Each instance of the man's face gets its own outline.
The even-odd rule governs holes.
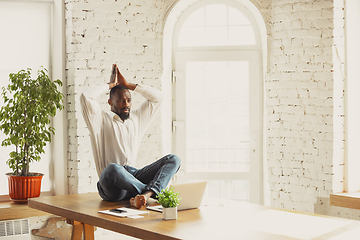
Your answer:
[[[131,95],[129,91],[127,90],[117,90],[113,95],[111,99],[108,100],[109,105],[111,106],[111,111],[113,111],[115,113],[124,121],[129,118],[130,114],[131,105]]]

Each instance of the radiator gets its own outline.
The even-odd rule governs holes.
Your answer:
[[[3,240],[24,240],[28,239],[31,240],[29,223],[29,219],[16,219],[14,220],[0,221],[0,239]]]

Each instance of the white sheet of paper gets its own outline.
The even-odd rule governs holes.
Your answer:
[[[252,221],[251,225],[254,231],[264,232],[290,237],[297,239],[307,240],[315,238],[327,233],[331,232],[348,224],[349,222],[339,219],[330,218],[290,212],[278,210],[265,210],[254,215],[251,221]]]
[[[127,216],[127,218],[135,219],[144,218],[144,216],[136,215],[130,215],[132,216]]]
[[[119,217],[126,217],[135,215],[144,214],[149,214],[149,211],[145,211],[139,210],[123,207],[119,208],[116,209],[127,211],[123,213],[110,212],[112,211],[108,210],[104,210],[98,212],[100,213],[103,213]]]

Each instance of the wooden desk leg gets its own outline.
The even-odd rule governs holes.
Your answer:
[[[82,238],[83,228],[83,224],[79,222],[75,221],[73,221],[73,227],[71,240],[81,240]]]
[[[94,226],[86,224],[76,221],[68,219],[67,218],[67,223],[72,224],[73,226],[72,235],[71,240],[82,240],[82,236],[84,232],[84,240],[94,240]]]
[[[83,224],[84,236],[84,240],[94,240],[94,226],[86,224]]]

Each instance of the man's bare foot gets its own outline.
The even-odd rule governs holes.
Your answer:
[[[139,209],[147,204],[148,199],[155,193],[152,191],[148,191],[140,195],[136,195],[136,196],[130,199],[130,204],[136,208]]]
[[[130,199],[130,204],[136,208],[139,209],[143,206],[145,206],[147,201],[146,200],[144,196],[142,195],[136,195],[136,196]]]

